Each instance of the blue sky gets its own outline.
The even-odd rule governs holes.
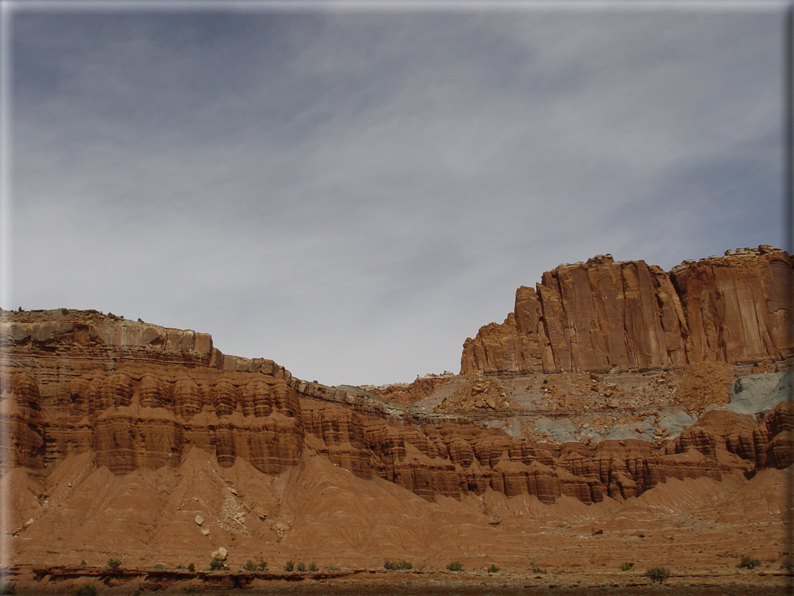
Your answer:
[[[450,2],[433,9],[394,4],[388,10],[354,7],[252,3],[237,11],[206,3],[203,10],[90,7],[66,3],[63,8],[17,9],[12,18],[12,283],[3,308],[91,308],[163,325],[212,333],[216,347],[229,354],[274,359],[300,377],[333,385],[409,381],[428,372],[458,371],[463,341],[491,321],[501,322],[512,307],[516,287],[537,284],[543,271],[605,252],[620,260],[643,259],[668,270],[684,259],[705,257],[735,247],[782,244],[782,4],[701,3],[695,8],[637,8],[643,4],[560,5],[521,3],[495,10]]]

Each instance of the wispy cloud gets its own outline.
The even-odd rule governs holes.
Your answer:
[[[23,13],[15,17],[15,300],[25,308],[88,307],[212,333],[224,352],[274,358],[299,376],[329,383],[381,383],[457,367],[464,338],[510,311],[515,287],[537,283],[542,270],[607,251],[622,259],[642,258],[665,267],[735,247],[780,242],[781,15],[767,11],[550,12],[405,12],[99,13]]]

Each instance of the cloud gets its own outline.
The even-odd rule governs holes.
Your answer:
[[[515,287],[537,283],[543,270],[610,251],[619,259],[643,259],[665,267],[739,246],[779,244],[781,15],[773,12],[538,12],[508,11],[419,13],[374,11],[211,13],[20,13],[14,21],[15,301],[27,308],[95,308],[166,325],[212,332],[217,346],[227,353],[275,359],[299,376],[329,383],[380,383],[458,367],[462,341],[491,320],[501,321],[511,308]]]

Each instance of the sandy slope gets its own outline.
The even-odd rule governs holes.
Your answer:
[[[163,565],[169,568],[194,562],[198,569],[208,567],[211,552],[223,545],[229,552],[228,564],[234,569],[261,555],[273,570],[281,570],[287,560],[314,562],[321,568],[331,565],[342,568],[381,568],[384,559],[408,559],[416,569],[443,569],[449,561],[460,560],[468,570],[483,569],[495,562],[503,571],[524,572],[533,568],[565,573],[614,570],[629,561],[640,571],[657,564],[676,570],[733,571],[742,553],[758,557],[770,568],[779,569],[782,550],[781,510],[784,472],[769,469],[748,480],[736,474],[718,482],[707,478],[668,481],[636,498],[621,503],[611,499],[589,506],[567,496],[548,506],[528,494],[512,498],[491,491],[459,501],[442,497],[431,503],[382,479],[363,480],[307,450],[300,465],[277,476],[266,476],[238,457],[232,468],[222,469],[209,454],[195,447],[186,455],[178,469],[164,468],[115,476],[105,468],[95,468],[90,452],[65,458],[44,479],[17,468],[2,479],[2,488],[9,497],[10,517],[15,529],[31,518],[35,521],[10,539],[14,563],[24,565],[105,564],[109,557],[120,558],[126,567]],[[194,519],[199,514],[204,520],[200,527]]]

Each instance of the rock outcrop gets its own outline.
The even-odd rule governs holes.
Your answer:
[[[179,465],[182,452],[191,444],[214,452],[220,464],[230,466],[237,455],[244,457],[263,472],[274,473],[299,461],[303,440],[299,395],[289,383],[292,375],[271,361],[230,357],[213,348],[210,335],[129,321],[91,311],[60,310],[6,314],[1,336],[6,357],[0,372],[2,412],[12,426],[11,454],[4,461],[41,471],[71,453],[94,450],[97,464],[117,473]]]
[[[583,263],[564,265],[545,273],[536,288],[520,287],[516,293],[515,308],[503,323],[483,326],[475,338],[465,340],[462,358],[462,375],[474,372],[598,372],[679,368],[686,364],[706,361],[735,363],[782,360],[794,354],[794,346],[785,331],[792,320],[785,291],[792,286],[792,261],[787,253],[763,244],[757,249],[727,250],[725,256],[681,263],[668,273],[642,261],[615,262],[610,255],[600,255]]]
[[[605,441],[594,448],[576,443],[558,448],[508,436],[502,429],[480,427],[461,415],[417,411],[391,404],[365,391],[344,391],[296,379],[272,361],[227,357],[212,347],[210,336],[132,322],[94,312],[50,311],[7,314],[2,333],[6,355],[0,376],[3,418],[12,426],[10,452],[5,462],[43,473],[71,454],[92,453],[96,465],[122,475],[141,469],[177,468],[191,446],[213,454],[220,467],[231,467],[239,457],[266,474],[276,474],[298,463],[307,448],[361,478],[381,477],[432,501],[437,494],[455,498],[495,490],[509,496],[529,493],[548,503],[565,494],[591,504],[607,496],[624,497],[635,495],[667,477],[717,473],[715,466],[677,462],[678,453],[657,453],[644,441]],[[501,409],[509,401],[498,381],[480,376],[463,383],[451,401],[472,400],[472,408],[489,411]]]
[[[791,278],[791,262],[787,254],[764,247],[679,266],[669,274],[640,262],[616,263],[608,256],[548,272],[536,289],[519,288],[515,309],[504,324],[483,327],[475,340],[467,340],[463,358],[465,377],[431,375],[408,386],[383,390],[327,386],[298,379],[273,361],[223,355],[207,334],[167,328],[92,311],[61,310],[1,313],[0,416],[11,432],[2,462],[43,476],[71,455],[90,454],[94,465],[116,475],[181,466],[192,447],[210,454],[221,468],[230,469],[241,459],[268,476],[298,466],[308,453],[322,457],[362,479],[383,478],[429,500],[496,491],[510,497],[528,493],[547,503],[566,495],[587,503],[635,497],[669,478],[714,478],[738,470],[750,475],[764,468],[789,466],[794,418],[779,400],[753,413],[711,411],[687,429],[708,406],[725,405],[735,372],[727,362],[780,360],[792,351],[779,327],[790,322],[782,291]],[[411,404],[431,390],[446,394],[427,406],[398,405],[383,398],[393,395]],[[564,439],[541,443],[537,424],[542,421]],[[588,422],[565,419],[576,409],[587,412]],[[664,422],[675,414],[686,422],[676,427]],[[536,425],[525,425],[529,408],[534,408]],[[680,409],[665,414],[662,404]],[[644,377],[633,370],[656,370]]]
[[[380,386],[362,386],[361,388],[373,394],[398,404],[403,405],[411,405],[415,403],[435,391],[454,377],[453,373],[446,371],[441,374],[428,374],[423,377],[419,377],[410,384],[403,383]]]

